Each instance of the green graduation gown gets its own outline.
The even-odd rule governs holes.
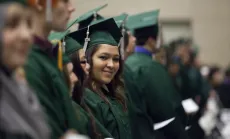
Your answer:
[[[72,103],[75,109],[77,117],[77,122],[80,127],[80,129],[78,131],[79,133],[87,135],[93,139],[101,139],[113,137],[112,136],[101,124],[96,118],[94,118],[95,122],[96,130],[99,135],[100,133],[100,137],[96,138],[95,137],[92,131],[90,117],[88,113],[77,103],[73,101],[72,102]]]
[[[68,129],[72,129],[79,130],[76,122],[76,118],[69,94],[68,90],[67,85],[64,81],[64,77],[62,72],[58,69],[57,64],[57,56],[53,55],[52,44],[47,41],[48,40],[43,40],[35,36],[35,41],[31,51],[29,55],[28,60],[24,68],[25,68],[26,77],[29,84],[34,90],[46,114],[49,125],[51,129],[51,135],[53,139],[60,138]]]
[[[133,103],[130,110],[131,120],[131,126],[133,139],[138,139],[142,138],[147,139],[152,139],[159,134],[163,134],[166,138],[184,139],[188,137],[187,136],[184,130],[184,127],[178,117],[175,109],[179,103],[180,99],[176,97],[176,93],[172,90],[175,90],[170,82],[169,78],[165,71],[164,67],[157,62],[153,61],[151,56],[143,53],[135,53],[128,58],[125,63],[125,84],[128,90],[131,99]],[[154,131],[153,126],[155,123],[159,123],[173,118],[176,118],[161,129],[156,132]]]
[[[85,97],[84,99],[87,105],[91,110],[94,115],[98,120],[111,134],[115,139],[131,139],[131,134],[130,127],[129,123],[128,112],[125,111],[122,106],[115,98],[108,96],[107,97],[108,101],[109,99],[110,104],[108,104],[97,94],[93,92],[89,89],[86,89],[85,92]]]

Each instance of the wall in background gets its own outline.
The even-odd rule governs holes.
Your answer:
[[[175,0],[171,1],[167,0],[135,0],[137,1],[129,0],[71,0],[75,6],[76,10],[72,17],[76,17],[98,6],[103,4],[108,3],[108,6],[99,13],[105,16],[113,16],[118,15],[124,12],[131,14],[135,14],[137,13],[155,9],[160,9],[160,20],[163,21],[163,27],[165,34],[165,40],[169,41],[169,40],[173,38],[173,35],[178,36],[181,34],[187,35],[192,37],[196,43],[200,46],[200,58],[202,62],[210,64],[218,64],[222,66],[226,66],[230,61],[230,21],[230,0],[220,0],[222,1],[214,0]]]

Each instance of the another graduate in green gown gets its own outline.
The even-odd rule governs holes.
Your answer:
[[[71,100],[69,96],[69,91],[67,85],[64,80],[62,58],[62,50],[61,45],[54,47],[48,40],[48,36],[51,30],[58,31],[65,31],[69,17],[74,10],[74,9],[69,1],[65,1],[59,0],[55,2],[51,0],[47,0],[40,3],[39,8],[33,11],[33,29],[35,33],[34,36],[34,43],[27,62],[25,66],[26,77],[30,85],[35,91],[42,105],[47,117],[47,120],[51,129],[52,136],[51,138],[55,139],[59,138],[67,131],[71,129],[78,130],[78,126],[76,122],[76,115],[72,105]],[[46,2],[51,3],[46,6]],[[60,10],[63,12],[56,12]]]
[[[33,6],[25,0],[0,0],[0,18],[1,16],[0,25],[0,88],[0,139],[49,139],[49,129],[45,119],[45,116],[42,110],[42,108],[35,94],[25,82],[21,82],[21,80],[17,80],[15,76],[17,69],[21,67],[25,64],[28,55],[30,51],[30,46],[33,42],[31,26],[31,12],[30,10]]]
[[[131,139],[131,136],[129,122],[127,106],[127,101],[125,96],[124,87],[123,83],[121,79],[122,68],[121,57],[119,51],[118,44],[122,35],[119,29],[114,20],[115,19],[110,18],[105,20],[96,22],[92,24],[87,28],[78,31],[71,34],[72,37],[81,38],[80,43],[82,44],[84,43],[84,49],[87,47],[86,56],[91,68],[90,67],[89,77],[87,81],[87,88],[84,93],[85,95],[84,99],[86,103],[91,110],[94,115],[99,121],[111,134],[115,139]],[[86,42],[84,42],[86,36]]]
[[[142,138],[146,139],[161,138],[186,139],[187,137],[185,131],[184,126],[181,122],[180,118],[176,112],[177,105],[180,105],[180,99],[177,94],[163,65],[158,62],[152,60],[152,53],[156,50],[157,46],[156,45],[158,33],[158,17],[159,11],[157,10],[139,14],[134,16],[130,16],[127,22],[127,26],[132,30],[133,30],[134,34],[137,39],[137,45],[135,49],[135,53],[127,58],[125,62],[125,70],[124,74],[126,87],[128,88],[129,95],[132,101],[132,105],[130,108],[130,112],[132,135],[133,139],[138,139]]]
[[[154,60],[158,61],[160,63],[165,67],[166,71],[168,71],[168,76],[171,78],[168,78],[173,86],[174,93],[172,93],[172,98],[175,104],[175,108],[178,115],[178,116],[185,127],[188,125],[188,116],[187,116],[182,104],[182,100],[180,94],[178,89],[177,91],[177,85],[176,87],[174,81],[175,83],[174,76],[176,76],[177,75],[179,71],[179,67],[173,62],[173,60],[167,58],[169,51],[167,46],[163,46],[153,55]]]

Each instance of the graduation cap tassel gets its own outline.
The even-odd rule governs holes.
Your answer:
[[[125,31],[124,24],[122,24],[122,35],[123,37],[121,39],[121,44],[120,49],[121,53],[121,57],[124,61],[125,57],[124,51],[125,52],[124,48],[125,46],[124,47],[125,43],[124,41],[126,40],[124,39]]]
[[[95,11],[93,15],[94,17],[93,21],[96,21],[97,19],[97,11],[96,13]]]
[[[62,45],[61,41],[59,41],[58,44],[58,67],[60,71],[63,71],[63,58],[62,55],[63,57]]]
[[[162,35],[162,31],[161,33],[162,30],[160,24],[158,24],[159,31],[158,32],[157,38],[156,47],[158,50],[161,46],[161,41],[162,37],[161,39]]]
[[[83,48],[84,53],[86,53],[87,45],[88,47],[88,42],[90,41],[89,34],[89,27],[91,26],[88,26],[88,27],[85,40]]]
[[[55,44],[58,43],[58,56],[57,61],[58,67],[60,71],[63,71],[63,62],[62,53],[63,55],[62,46],[62,42],[59,40],[53,40],[50,42]]]
[[[48,22],[52,22],[52,0],[46,0],[46,21]]]
[[[66,50],[66,45],[65,38],[63,38],[62,45],[62,49],[64,54]]]

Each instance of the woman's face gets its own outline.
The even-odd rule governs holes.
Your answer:
[[[74,72],[73,71],[73,65],[71,62],[67,64],[67,68],[70,81],[71,86],[70,90],[71,88],[71,93],[74,88],[75,83],[79,80],[78,79]]]
[[[12,4],[7,8],[6,17],[6,21],[3,30],[2,35],[3,38],[2,43],[3,47],[2,58],[3,64],[8,68],[12,70],[16,69],[18,67],[22,66],[25,62],[26,61],[29,50],[32,43],[32,37],[31,24],[32,24],[31,20],[32,18],[30,13],[29,10],[22,6],[18,4]]]
[[[111,81],[114,77],[119,69],[120,64],[119,61],[120,57],[119,53],[119,49],[117,46],[113,46],[106,44],[101,44],[97,50],[92,56],[92,64],[93,62],[92,69],[92,76],[94,80],[102,84],[107,84],[111,82]]]
[[[77,52],[79,53],[79,57],[81,66],[87,76],[89,73],[90,65],[88,64],[85,56],[85,51],[84,53],[83,49],[81,49]]]

